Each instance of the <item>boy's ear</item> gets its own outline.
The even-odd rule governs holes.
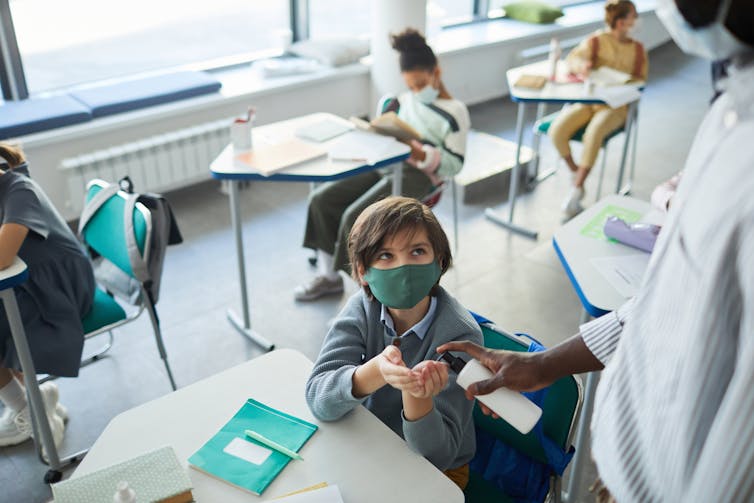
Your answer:
[[[356,268],[359,280],[360,285],[365,286],[369,284],[364,280],[364,276],[366,273],[365,269],[362,265],[358,264]]]

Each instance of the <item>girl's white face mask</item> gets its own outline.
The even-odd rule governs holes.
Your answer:
[[[679,11],[674,0],[657,0],[656,14],[681,50],[687,53],[699,56],[713,61],[726,59],[751,49],[747,45],[738,40],[725,26],[724,22],[728,14],[732,0],[722,0],[715,21],[706,26],[698,28],[692,27]]]

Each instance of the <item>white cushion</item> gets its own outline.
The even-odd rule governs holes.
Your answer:
[[[314,59],[324,64],[335,67],[350,64],[356,62],[361,58],[369,54],[369,39],[349,37],[332,37],[334,38],[313,39],[296,42],[289,47],[288,52],[301,57]]]

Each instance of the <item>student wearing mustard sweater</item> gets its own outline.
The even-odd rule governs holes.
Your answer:
[[[595,161],[600,148],[606,136],[623,125],[626,121],[628,105],[613,109],[606,105],[574,104],[565,107],[553,122],[549,130],[549,134],[555,147],[566,162],[573,175],[573,189],[562,205],[566,218],[572,217],[583,209],[580,203],[584,196],[584,183]],[[605,19],[607,27],[595,33],[584,40],[567,56],[566,62],[571,72],[584,78],[588,77],[590,71],[605,66],[630,74],[633,80],[645,81],[648,73],[648,60],[646,51],[641,43],[631,38],[631,33],[636,23],[637,13],[635,6],[630,0],[608,0],[605,6]],[[581,158],[578,164],[572,159],[569,141],[577,131],[586,125],[583,137],[583,149]]]

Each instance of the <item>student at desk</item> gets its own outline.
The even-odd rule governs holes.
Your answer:
[[[627,117],[628,105],[613,109],[606,105],[582,104],[573,104],[565,107],[553,122],[549,130],[549,135],[555,147],[573,173],[573,188],[561,206],[567,219],[579,213],[583,209],[580,202],[584,196],[584,183],[595,161],[606,136],[623,125]],[[637,12],[634,4],[629,0],[608,0],[605,6],[605,19],[608,29],[600,30],[581,42],[568,56],[566,61],[571,72],[582,78],[588,78],[590,72],[604,66],[630,74],[634,80],[646,81],[648,72],[648,60],[646,51],[641,43],[631,38],[631,34],[637,19]],[[582,156],[578,165],[572,157],[569,142],[576,132],[585,126]]]
[[[461,171],[470,121],[468,111],[463,103],[451,97],[441,80],[441,72],[435,55],[421,34],[411,28],[392,36],[392,46],[400,55],[400,69],[406,84],[410,91],[399,96],[398,116],[417,130],[424,137],[424,143],[411,141],[411,154],[402,172],[402,195],[419,198],[426,196],[442,179],[451,177]],[[338,271],[349,271],[347,241],[348,234],[357,216],[370,204],[390,194],[392,190],[392,173],[371,171],[359,175],[323,184],[311,193],[303,246],[317,251],[318,274],[311,280],[295,289],[294,296],[297,301],[310,301],[329,294],[343,293],[343,280]]]
[[[73,233],[39,186],[30,178],[22,150],[0,141],[0,269],[8,268],[17,255],[29,266],[29,279],[17,287],[15,292],[34,364],[38,372],[71,377],[78,375],[84,335],[80,317],[89,312],[94,296],[94,278],[90,262]],[[0,310],[0,399],[5,407],[0,418],[0,447],[18,444],[29,439],[32,432],[30,412],[20,373],[15,372],[20,366],[4,311]],[[54,383],[48,382],[40,386],[55,444],[59,446],[63,439],[67,412],[58,402],[58,389]]]
[[[306,400],[315,417],[325,421],[337,420],[362,403],[398,435],[405,439],[410,448],[425,457],[463,489],[469,480],[468,464],[475,452],[475,436],[472,415],[473,403],[465,400],[463,388],[454,384],[455,376],[449,376],[446,364],[435,361],[437,345],[466,338],[482,343],[480,327],[465,308],[439,286],[439,279],[451,264],[451,253],[447,237],[430,209],[416,200],[403,197],[389,197],[368,207],[355,222],[349,237],[349,253],[353,266],[353,278],[362,285],[362,290],[352,296],[329,330],[306,387]]]

